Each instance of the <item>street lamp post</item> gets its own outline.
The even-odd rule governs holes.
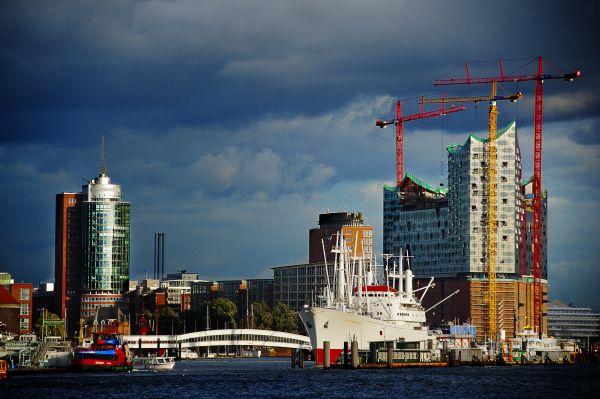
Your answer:
[[[46,309],[44,308],[39,308],[41,309],[37,309],[40,311],[42,318],[41,334],[41,338],[42,342],[44,341],[45,327],[45,313]]]

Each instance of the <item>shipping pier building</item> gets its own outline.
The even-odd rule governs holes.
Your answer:
[[[463,145],[448,146],[448,187],[434,187],[407,173],[399,187],[384,186],[383,253],[399,255],[401,250],[411,254],[411,267],[416,277],[424,279],[419,283],[424,285],[430,276],[436,276],[436,286],[429,291],[424,305],[433,304],[457,289],[462,290],[460,294],[428,314],[428,321],[433,325],[454,321],[471,322],[477,327],[478,339],[483,339],[486,325],[484,293],[487,285],[487,224],[488,190],[486,155],[489,140],[470,135]],[[531,275],[532,243],[532,210],[531,179],[521,181],[521,159],[515,121],[497,133],[495,144],[497,149],[497,194],[496,198],[497,220],[497,301],[499,329],[505,329],[508,338],[526,325],[533,325],[533,288]],[[547,192],[543,200],[542,234],[543,330],[547,332],[546,313],[547,290],[546,217]]]

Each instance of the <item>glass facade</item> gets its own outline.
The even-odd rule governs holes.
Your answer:
[[[408,173],[399,187],[384,186],[383,251],[387,254],[399,255],[400,251],[410,251],[412,271],[419,277],[434,276],[439,277],[460,276],[484,277],[486,273],[487,255],[487,233],[488,188],[486,163],[488,140],[471,135],[463,145],[452,145],[448,147],[448,191],[442,187],[432,187]],[[514,121],[498,133],[496,139],[497,157],[496,205],[497,221],[497,273],[506,278],[517,277],[520,270],[519,265],[530,264],[523,268],[525,274],[531,273],[531,201],[528,197],[529,184],[521,182],[521,158],[516,131],[516,125]],[[547,195],[545,192],[542,231],[542,277],[547,279],[546,232],[546,213]]]
[[[533,247],[533,182],[532,184],[533,176],[529,179],[522,182],[523,194],[523,202],[525,211],[526,223],[525,233],[526,241],[526,246],[529,250],[526,251],[526,263],[525,274],[532,275],[533,253],[532,249]],[[541,276],[544,280],[548,278],[547,269],[547,213],[548,193],[544,190],[542,198],[542,216],[541,220],[542,224],[541,235]]]
[[[600,313],[594,311],[590,308],[584,308],[568,306],[563,304],[557,304],[551,303],[548,308],[548,323],[549,335],[561,338],[566,338],[577,339],[585,345],[588,339],[596,342],[600,337]]]
[[[83,203],[84,211],[84,224],[83,235],[84,239],[83,274],[82,282],[84,291],[108,291],[116,293],[126,291],[128,286],[130,263],[130,204],[122,202],[91,202],[87,201]]]
[[[274,300],[275,304],[280,303],[286,304],[295,310],[299,310],[305,305],[319,303],[327,285],[327,276],[333,289],[334,263],[327,263],[327,272],[325,268],[325,263],[312,263],[310,264],[305,264],[274,267]]]
[[[448,247],[447,229],[448,225],[448,204],[444,187],[435,189],[423,183],[408,173],[400,187],[384,186],[384,234],[383,247],[384,253],[398,256],[402,250],[411,254],[410,265],[413,272],[418,276],[443,275],[447,273]]]
[[[131,214],[130,203],[121,201],[120,185],[112,184],[107,175],[101,171],[100,175],[83,187],[84,200],[82,204],[82,260],[81,283],[81,317],[88,317],[93,316],[97,308],[104,307],[125,306],[121,294],[127,292],[129,288],[130,256],[130,240]]]
[[[465,144],[448,146],[448,176],[449,188],[448,197],[449,213],[448,217],[450,256],[450,271],[457,273],[484,274],[487,261],[487,241],[486,237],[488,205],[487,156],[488,140],[470,135]],[[521,204],[521,188],[520,184],[521,168],[520,153],[516,135],[516,125],[513,121],[508,127],[498,132],[496,140],[497,156],[496,173],[496,201],[497,227],[497,273],[514,277],[518,271],[519,239],[521,233],[519,212],[523,212]]]

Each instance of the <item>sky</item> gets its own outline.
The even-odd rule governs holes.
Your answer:
[[[83,180],[98,176],[101,135],[105,136],[105,161],[109,176],[121,186],[125,200],[132,203],[131,279],[140,279],[153,269],[153,232],[165,232],[166,271],[189,270],[206,280],[272,277],[271,267],[308,261],[308,233],[324,211],[361,211],[375,230],[375,253],[382,253],[383,184],[395,182],[395,130],[375,128],[375,119],[388,115],[396,98],[403,99],[405,115],[418,112],[418,96],[488,95],[490,86],[433,86],[434,79],[463,76],[466,60],[473,76],[497,76],[499,59],[504,59],[504,74],[535,73],[535,56],[544,56],[544,72],[556,75],[581,69],[583,76],[575,81],[547,80],[544,85],[543,187],[549,191],[549,265],[550,299],[600,309],[598,248],[600,203],[600,63],[594,34],[600,11],[598,1],[493,1],[295,1],[273,0],[235,1],[1,1],[0,5],[0,271],[10,272],[16,281],[51,281],[54,277],[55,194],[80,191]],[[469,134],[487,135],[487,105],[482,103],[460,113],[405,123],[405,170],[434,185],[446,180],[445,146],[464,142]],[[532,174],[534,81],[499,85],[499,95],[522,91],[525,99],[515,104],[499,102],[499,129],[516,119],[525,177]]]

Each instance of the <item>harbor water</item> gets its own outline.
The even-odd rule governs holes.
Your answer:
[[[495,367],[452,367],[416,369],[324,370],[307,361],[304,369],[291,369],[289,359],[279,358],[259,358],[218,359],[190,360],[178,362],[173,370],[160,372],[144,371],[124,373],[67,373],[12,376],[6,381],[0,383],[0,398],[104,398],[159,398],[236,397],[277,397],[296,398],[319,397],[355,398],[394,397],[454,397],[467,398],[514,397],[545,398],[596,397],[600,387],[600,365],[558,365]]]

